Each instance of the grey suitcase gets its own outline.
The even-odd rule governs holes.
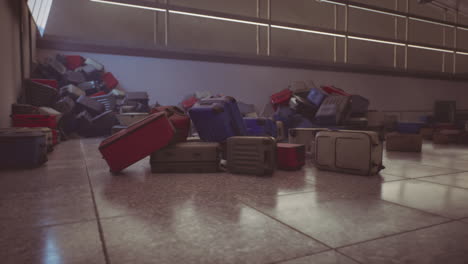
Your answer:
[[[73,99],[71,97],[67,96],[65,96],[54,105],[54,109],[62,113],[63,114],[67,114],[72,112],[75,107],[75,103]]]
[[[343,124],[343,123],[348,116],[350,112],[350,108],[351,96],[328,96],[322,103],[315,115],[315,124],[332,126],[339,125]]]
[[[64,76],[65,80],[70,83],[74,84],[78,84],[82,83],[86,81],[86,78],[82,72],[68,71]]]
[[[291,128],[293,129],[289,129],[289,143],[296,144],[300,144],[305,146],[306,154],[313,156],[315,156],[315,138],[317,133],[321,131],[325,131],[329,129],[325,128]]]
[[[168,147],[155,152],[151,155],[150,162],[153,173],[210,173],[219,171],[220,155],[220,148],[218,143],[206,142],[183,142]]]
[[[75,100],[81,96],[86,94],[85,92],[76,86],[72,84],[70,84],[60,88],[60,95],[61,97],[65,96],[69,96],[74,100]]]
[[[376,132],[366,131],[360,131],[340,130],[336,131],[331,130],[327,131],[321,131],[316,134],[316,144],[315,157],[316,165],[319,169],[361,175],[374,175],[384,168],[382,164],[383,144]]]
[[[234,137],[227,138],[227,170],[232,173],[260,175],[272,175],[276,168],[276,140],[271,137],[257,137],[238,136]]]
[[[105,106],[101,103],[97,101],[92,98],[81,95],[77,100],[76,103],[90,113],[90,114],[95,116],[105,112]]]
[[[52,130],[50,128],[42,127],[13,127],[11,128],[0,128],[0,133],[10,132],[19,133],[17,134],[24,133],[38,132],[44,134],[46,138],[47,151],[49,152],[53,151],[54,146]]]

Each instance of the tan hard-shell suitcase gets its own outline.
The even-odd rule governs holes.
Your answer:
[[[234,137],[227,138],[227,168],[229,172],[241,174],[266,175],[270,175],[276,170],[276,140],[271,137],[253,137],[238,136]]]
[[[316,147],[315,156],[316,166],[320,169],[325,170],[342,172],[351,174],[366,175],[374,175],[384,168],[382,163],[383,149],[383,144],[376,132],[366,131],[360,131],[340,130],[334,131],[331,130],[327,131],[321,131],[316,134]]]

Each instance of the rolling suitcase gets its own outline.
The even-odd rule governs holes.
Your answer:
[[[111,130],[111,134],[114,134],[120,131],[128,128],[128,126],[116,125],[114,126],[113,126]]]
[[[334,171],[352,174],[372,176],[376,174],[384,168],[382,164],[383,149],[383,145],[377,133],[368,131],[347,131],[349,130],[333,131],[321,131],[317,133],[316,138],[315,160],[317,169]]]
[[[199,104],[204,104],[217,103],[224,104],[226,109],[231,117],[236,134],[237,135],[241,136],[242,135],[246,135],[246,128],[236,100],[236,99],[230,96],[222,96],[220,97],[214,97],[206,98],[200,101]]]
[[[85,58],[87,59],[83,62],[87,65],[90,65],[97,69],[97,70],[102,71],[104,70],[104,66],[100,63],[92,59],[88,58]]]
[[[22,133],[32,133],[30,132],[42,133],[44,134],[46,138],[46,144],[48,153],[49,152],[53,151],[54,144],[52,131],[50,128],[40,127],[36,127],[32,128],[28,127],[13,127],[11,128],[0,128],[0,133],[10,132],[14,132],[19,134]]]
[[[117,79],[116,79],[112,73],[108,72],[102,76],[102,80],[107,91],[110,91],[116,87],[119,83]]]
[[[51,106],[55,103],[58,98],[58,92],[55,88],[28,80],[25,83],[27,103],[36,106]]]
[[[334,95],[345,96],[349,96],[351,95],[347,93],[341,89],[333,86],[323,86],[320,88],[328,94],[334,96]]]
[[[153,173],[210,173],[219,171],[220,155],[220,148],[218,143],[204,142],[185,142],[169,146],[153,153],[150,159],[151,169]]]
[[[389,151],[412,152],[421,152],[422,146],[422,136],[418,134],[405,134],[393,132],[386,135],[386,150]]]
[[[65,64],[68,69],[70,70],[74,70],[79,67],[80,67],[84,64],[85,60],[84,58],[78,55],[67,55],[69,56],[65,56],[66,64]]]
[[[328,96],[328,94],[324,91],[322,89],[316,88],[312,88],[309,93],[307,97],[308,101],[315,105],[318,109],[322,103]]]
[[[246,117],[243,119],[247,130],[247,135],[250,136],[266,136],[277,137],[277,130],[276,123],[274,120],[267,118],[254,118]]]
[[[76,86],[72,84],[70,84],[66,86],[60,88],[60,97],[69,96],[74,100],[75,100],[81,96],[83,96],[87,94],[82,90]]]
[[[296,95],[292,95],[292,96],[289,102],[289,107],[296,112],[301,115],[307,118],[312,120],[314,117],[317,111],[318,107],[311,103],[306,99],[300,97]]]
[[[283,122],[279,121],[276,121],[277,135],[276,139],[278,140],[276,141],[281,141],[285,139],[287,136],[285,132],[285,131],[284,127]]]
[[[317,133],[321,131],[325,131],[329,129],[326,128],[295,128],[289,130],[289,143],[293,144],[297,144],[304,145],[305,147],[305,152],[310,155],[314,156],[315,154],[315,138]]]
[[[142,120],[102,141],[99,147],[100,151],[110,168],[110,172],[118,172],[151,154],[152,153],[168,145],[172,141],[175,132],[173,127],[166,115],[163,113],[155,113]]]
[[[45,85],[52,87],[56,89],[58,89],[58,84],[57,80],[53,79],[29,79],[33,82]]]
[[[62,113],[63,114],[67,114],[73,112],[74,108],[75,108],[75,104],[74,100],[69,97],[70,96],[65,96],[54,105],[54,109]]]
[[[363,97],[359,95],[351,95],[350,106],[350,116],[351,118],[358,117],[365,117],[367,112],[368,112],[368,108],[370,103],[368,99]]]
[[[119,120],[120,124],[124,126],[128,126],[132,125],[132,124],[144,119],[150,114],[147,113],[124,113],[120,114],[117,114],[117,119]]]
[[[301,168],[305,165],[305,145],[296,144],[282,143],[277,143],[277,165],[278,169],[287,170],[297,170]]]
[[[117,103],[117,99],[116,98],[112,93],[107,93],[109,94],[105,94],[97,96],[91,97],[95,100],[101,103],[105,106],[105,111],[114,111],[116,107]]]
[[[272,95],[271,96],[271,102],[272,104],[275,108],[280,105],[288,105],[289,103],[289,101],[293,93],[292,92],[290,89],[285,89],[281,91]]]
[[[89,112],[90,114],[95,116],[105,112],[105,106],[101,103],[92,98],[85,96],[80,96],[76,101],[77,105]]]
[[[191,122],[190,118],[186,115],[184,111],[179,108],[175,106],[161,106],[153,109],[152,111],[153,113],[160,112],[165,112],[167,116],[173,125],[175,129],[176,133],[174,137],[174,142],[185,142],[190,132]]]
[[[245,136],[241,137],[235,136],[237,137],[231,137],[227,139],[227,170],[232,173],[260,175],[272,175],[276,168],[276,142],[274,138],[270,137],[249,137]]]
[[[5,131],[0,133],[0,168],[32,168],[37,167],[43,164],[47,161],[47,151],[46,136],[42,132],[17,133],[14,131]]]
[[[33,106],[28,104],[12,104],[11,110],[11,114],[13,115],[20,114],[39,114],[39,109],[37,106]]]
[[[321,125],[331,126],[340,125],[343,123],[349,112],[350,96],[330,96],[325,99],[315,115],[314,123]]]

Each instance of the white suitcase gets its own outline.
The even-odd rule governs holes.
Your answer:
[[[304,145],[306,150],[306,154],[313,156],[315,155],[315,138],[317,133],[321,131],[325,131],[329,129],[326,128],[291,128],[293,129],[289,129],[289,143],[295,144],[299,144]]]
[[[104,66],[100,63],[95,61],[95,60],[88,58],[85,60],[85,64],[90,65],[91,65],[99,71],[100,71],[104,70]]]
[[[322,170],[336,171],[345,173],[361,175],[374,175],[384,168],[382,164],[383,144],[376,132],[366,131],[356,131],[344,130],[334,131],[331,130],[327,131],[319,131],[316,136],[315,156],[316,166]]]
[[[137,122],[145,118],[150,114],[146,113],[120,113],[122,114],[117,114],[117,117],[121,125],[128,126],[132,125],[132,124]]]

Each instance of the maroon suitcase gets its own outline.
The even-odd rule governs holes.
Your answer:
[[[175,130],[165,113],[155,113],[140,121],[133,124],[126,129],[120,131],[101,142],[99,149],[110,168],[110,172],[118,172],[144,158],[154,152],[166,146],[172,141],[175,134]]]
[[[281,143],[277,143],[277,163],[278,169],[289,170],[297,170],[301,168],[305,165],[305,146],[299,144]]]

